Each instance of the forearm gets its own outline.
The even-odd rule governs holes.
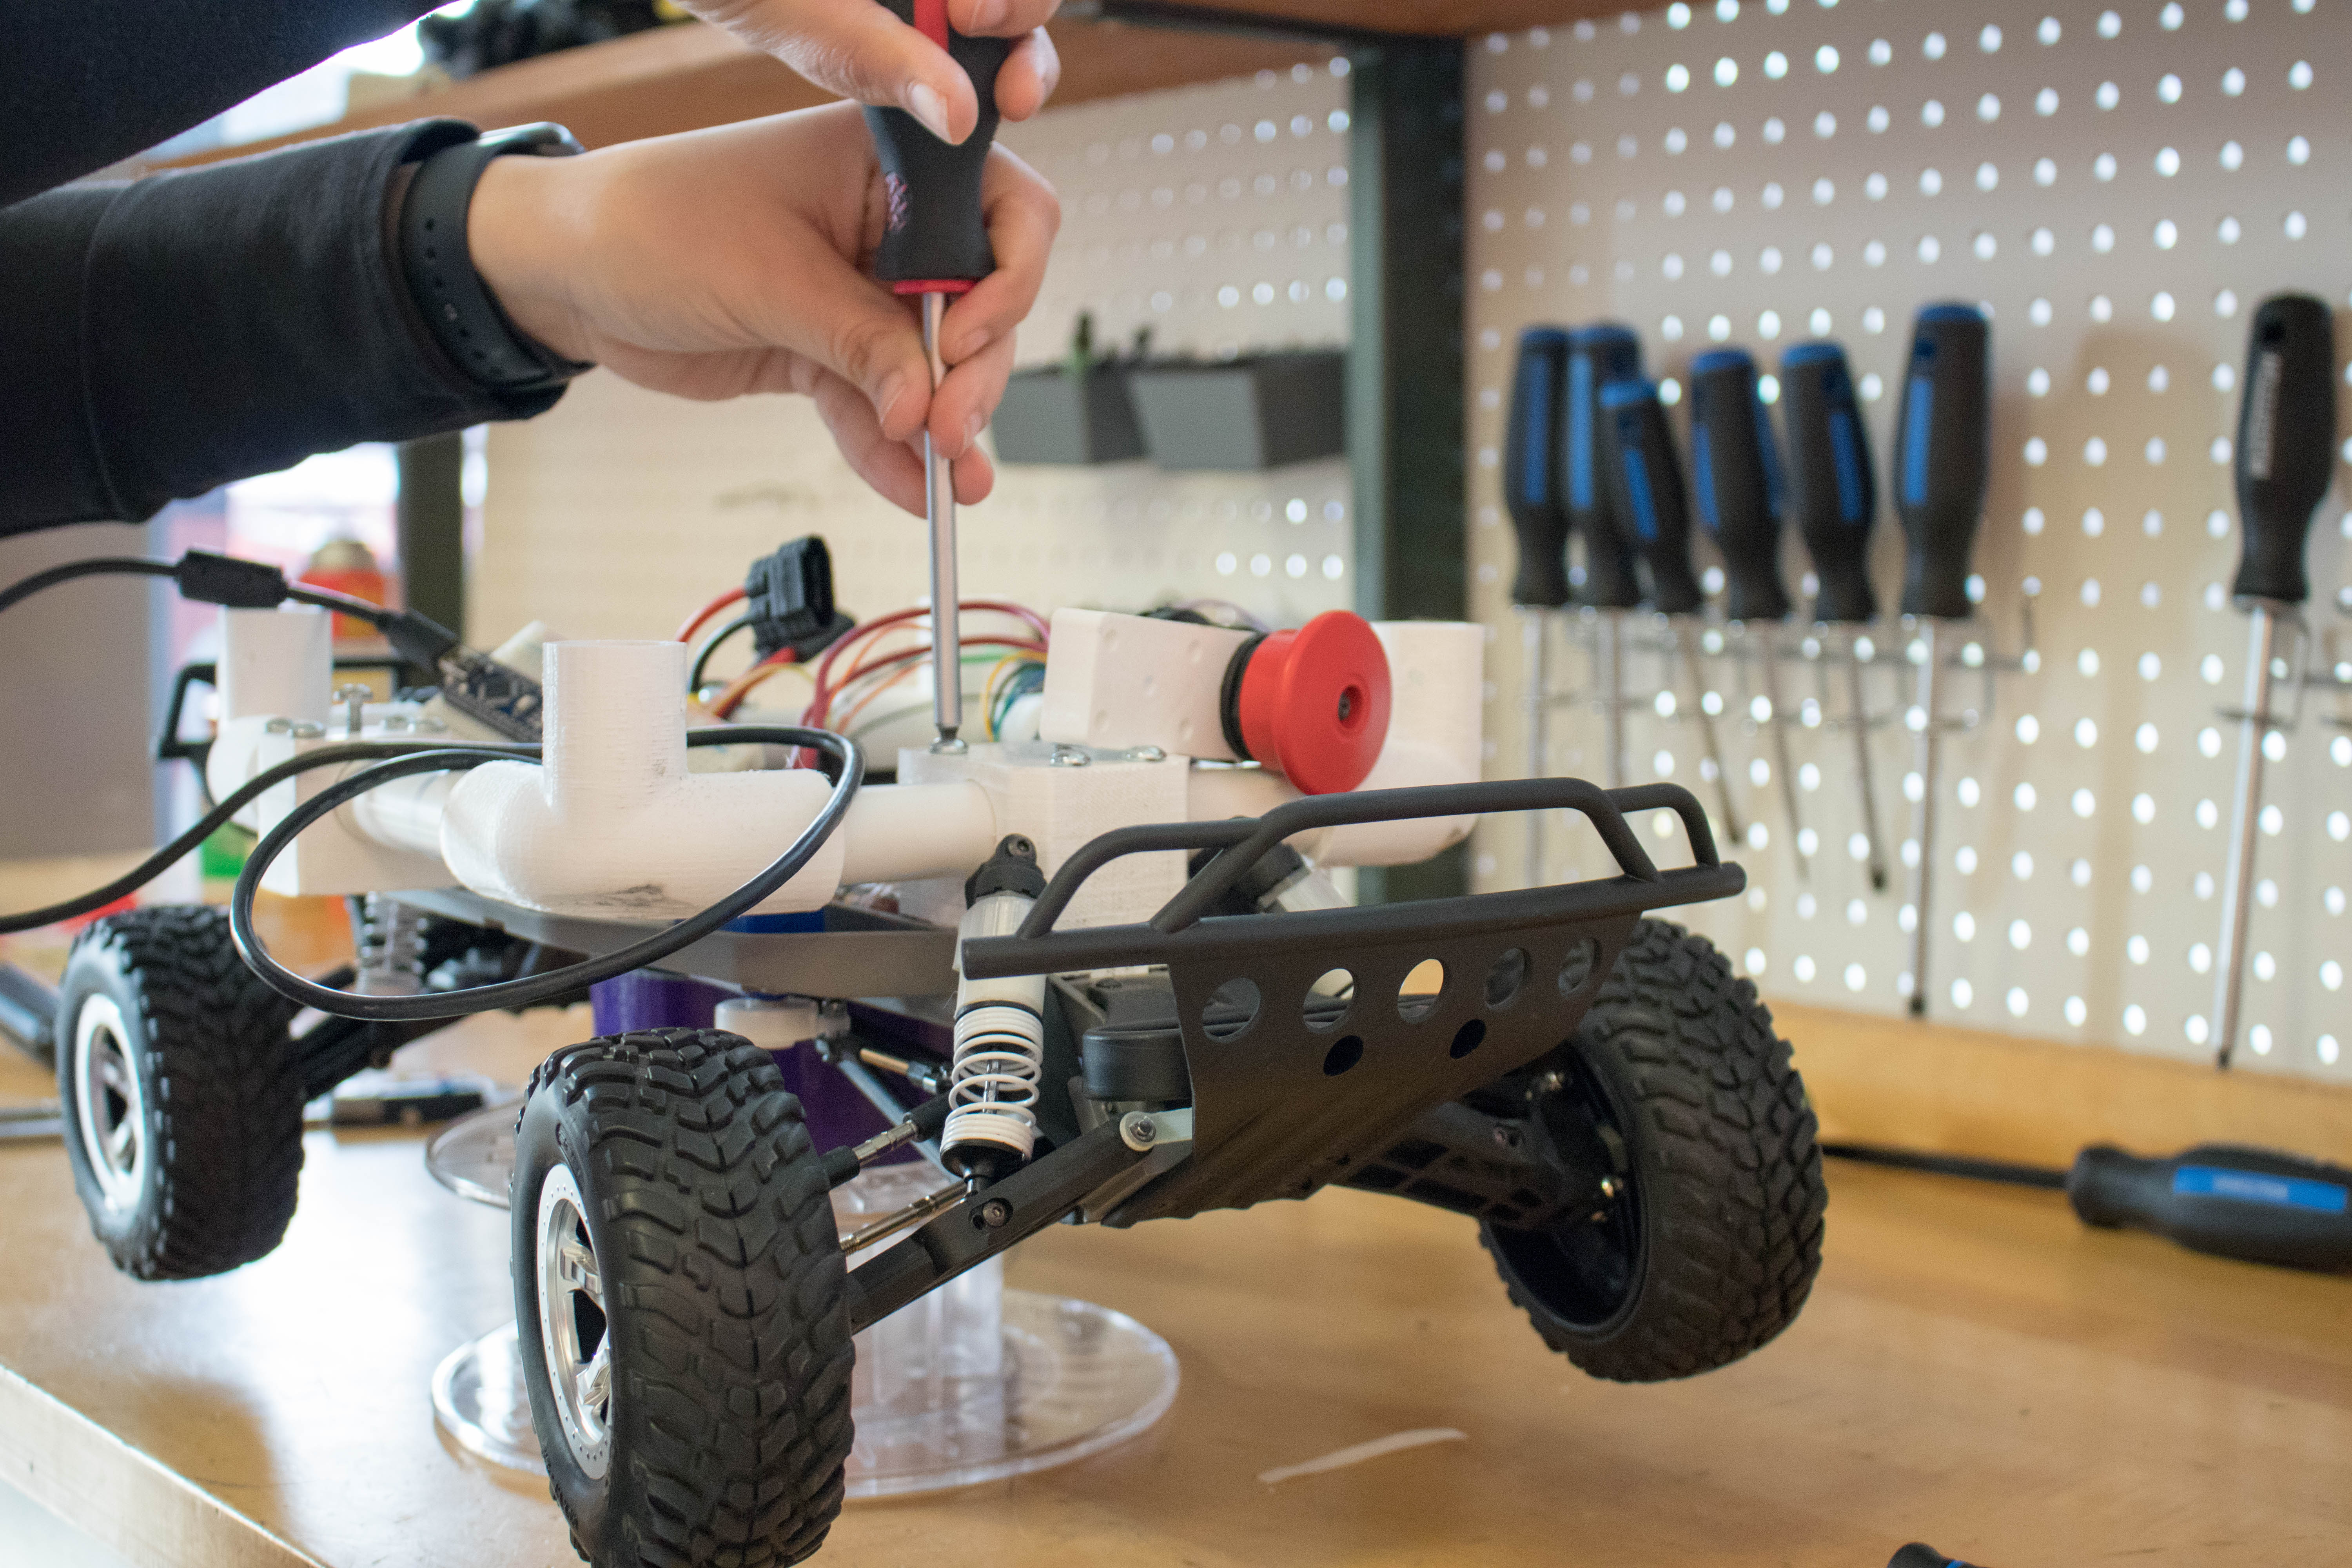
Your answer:
[[[354,136],[110,188],[61,191],[0,211],[0,274],[12,278],[11,296],[0,300],[0,380],[9,409],[0,423],[0,533],[96,519],[139,520],[176,499],[363,440],[397,440],[541,411],[559,395],[551,391],[503,398],[475,384],[433,344],[411,302],[387,232],[386,202],[404,158],[429,139],[452,135],[446,121]]]

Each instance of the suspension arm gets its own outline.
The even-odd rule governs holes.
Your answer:
[[[1113,1121],[1039,1158],[1007,1177],[972,1193],[848,1276],[847,1310],[851,1332],[859,1331],[1078,1209],[1087,1196],[1148,1155],[1128,1146]]]

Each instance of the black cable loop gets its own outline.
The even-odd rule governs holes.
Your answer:
[[[382,784],[417,773],[467,769],[499,758],[487,748],[440,747],[387,762],[330,785],[279,821],[254,849],[238,879],[229,907],[231,939],[243,960],[276,992],[297,1003],[334,1016],[373,1021],[436,1020],[550,1001],[669,956],[749,912],[800,872],[836,830],[863,782],[865,766],[861,748],[846,737],[806,727],[745,727],[689,733],[688,744],[750,743],[803,747],[833,756],[840,766],[825,805],[782,855],[750,882],[700,912],[604,956],[522,978],[447,992],[403,996],[369,996],[320,985],[276,963],[261,942],[252,921],[256,894],[269,865],[303,830]]]

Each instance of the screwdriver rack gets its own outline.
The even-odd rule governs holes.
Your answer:
[[[1498,773],[1528,758],[1530,712],[1547,715],[1550,771],[1600,774],[1601,723],[1572,698],[1590,685],[1573,613],[1548,617],[1558,703],[1528,701],[1524,635],[1508,600],[1517,558],[1500,482],[1516,342],[1527,325],[1622,321],[1641,332],[1648,372],[1688,413],[1692,360],[1717,345],[1746,347],[1767,372],[1802,337],[1844,344],[1884,478],[1912,317],[1929,300],[1979,302],[1992,319],[1992,468],[1975,559],[1998,703],[1984,702],[1981,671],[1954,672],[1947,717],[1980,719],[1945,736],[1933,906],[1933,1016],[1957,1023],[2210,1062],[2190,1023],[2210,1010],[2234,742],[2249,637],[2227,592],[2240,547],[2231,468],[2250,313],[2267,294],[2299,289],[2343,308],[2352,294],[2352,212],[2337,198],[2349,158],[2329,116],[2352,46],[2352,9],[2327,0],[2107,0],[2084,8],[2025,0],[1692,2],[1688,6],[1494,37],[1472,50],[1467,321],[1473,612],[1496,629],[1488,727]],[[2352,624],[2323,609],[2352,578],[2342,468],[2309,543],[2312,636],[2300,730],[2277,732],[2258,851],[2242,1067],[2352,1081]],[[1813,676],[1786,664],[1791,762],[1821,775],[1802,803],[1826,849],[1802,879],[1777,816],[1767,849],[1745,851],[1749,894],[1691,915],[1771,997],[1899,1014],[1912,932],[1839,844],[1857,824],[1842,632],[1829,633]],[[1889,837],[1902,837],[1910,684],[1870,674],[1865,727]],[[1525,874],[1524,839],[1503,822],[1473,845],[1481,886],[1513,886]],[[1691,783],[1696,735],[1629,709],[1634,761],[1665,750]],[[1872,574],[1882,607],[1896,602],[1902,542],[1888,504],[1874,529]],[[1548,874],[1592,861],[1575,830],[1552,829]],[[1736,781],[1768,746],[1724,723],[1723,750]],[[1738,713],[1742,673],[1709,655],[1708,679]],[[1873,667],[1903,669],[1900,633],[1880,621]],[[2039,580],[2030,643],[2018,628],[2028,580]],[[1654,656],[1633,652],[1631,668],[1654,685]],[[1822,702],[1822,726],[1802,727],[1803,699]]]

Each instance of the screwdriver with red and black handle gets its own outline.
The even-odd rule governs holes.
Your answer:
[[[1970,616],[1970,555],[1985,500],[1990,453],[1990,327],[1984,313],[1973,305],[1948,303],[1925,306],[1916,319],[1899,410],[1894,460],[1897,510],[1906,538],[1906,580],[1900,612],[1919,628],[1916,700],[1906,721],[1914,728],[1916,767],[1922,785],[1913,819],[1916,858],[1912,869],[1911,1014],[1925,1016],[1928,986],[1927,961],[1940,731],[1937,717],[1937,680],[1941,657],[1937,637],[1942,622]]]
[[[1571,595],[1565,565],[1569,531],[1563,442],[1569,333],[1558,327],[1536,326],[1523,331],[1517,346],[1505,446],[1503,481],[1505,506],[1514,528],[1518,563],[1510,595],[1521,616],[1527,663],[1525,711],[1531,777],[1549,773],[1549,618]],[[1528,814],[1525,881],[1540,886],[1544,873],[1544,813]]]
[[[1606,735],[1605,780],[1612,789],[1629,783],[1624,740],[1623,615],[1642,602],[1628,531],[1617,513],[1613,489],[1606,476],[1599,393],[1605,384],[1641,377],[1641,342],[1632,329],[1617,323],[1598,323],[1570,332],[1566,372],[1564,446],[1567,504],[1571,531],[1582,544],[1582,581],[1577,585],[1576,603],[1598,613],[1596,653]]]
[[[864,110],[883,173],[886,204],[885,232],[876,255],[876,275],[898,294],[920,296],[922,338],[935,393],[946,373],[940,340],[947,303],[995,269],[982,202],[982,177],[1000,116],[995,105],[995,79],[1012,47],[1011,39],[964,36],[950,28],[945,0],[880,0],[892,13],[947,51],[970,78],[980,107],[976,128],[961,144],[943,142],[904,110],[869,107]],[[936,751],[961,751],[962,704],[956,507],[950,458],[939,451],[928,429],[923,437],[929,547]]]
[[[1792,607],[1779,565],[1785,489],[1779,449],[1760,393],[1754,360],[1741,349],[1723,349],[1699,355],[1690,366],[1693,478],[1700,519],[1724,558],[1727,582],[1726,617],[1744,626],[1758,655],[1766,709],[1759,721],[1769,730],[1800,877],[1810,879],[1810,860],[1787,735],[1787,716],[1780,692],[1777,629]]]
[[[2242,560],[2232,585],[2233,601],[2249,615],[2249,652],[2225,882],[2212,1033],[2219,1066],[2229,1067],[2238,1034],[2266,733],[2278,723],[2270,711],[2280,626],[2295,623],[2309,590],[2304,558],[2312,518],[2332,479],[2336,422],[2332,314],[2326,302],[2306,295],[2274,296],[2259,306],[2252,324],[2235,457],[2242,529]]]
[[[1692,680],[1694,712],[1717,788],[1723,834],[1735,844],[1745,837],[1710,714],[1706,710],[1695,619],[1704,609],[1704,596],[1692,567],[1687,496],[1674,437],[1655,384],[1639,378],[1604,383],[1599,394],[1606,470],[1615,510],[1648,571],[1651,605],[1668,619]]]

